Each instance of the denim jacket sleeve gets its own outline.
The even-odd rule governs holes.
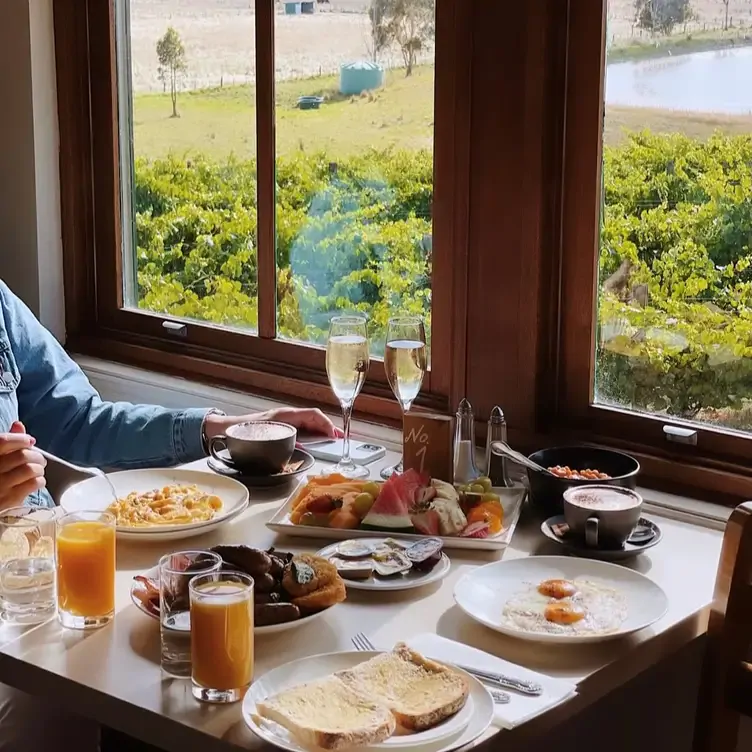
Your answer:
[[[36,438],[39,446],[69,461],[83,465],[108,468],[163,466],[196,460],[204,456],[201,428],[206,409],[173,410],[152,406],[105,402],[92,386],[83,372],[33,314],[4,284],[0,281],[0,301],[6,332],[19,377],[17,389],[18,415],[30,434]]]

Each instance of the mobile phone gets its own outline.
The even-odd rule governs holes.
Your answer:
[[[337,462],[341,459],[344,442],[342,438],[331,439],[327,438],[299,437],[298,442],[303,449],[309,453],[316,459],[324,461]],[[351,441],[350,453],[353,463],[360,465],[367,465],[385,456],[387,450],[383,446],[367,442]]]

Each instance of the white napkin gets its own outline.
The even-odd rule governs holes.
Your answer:
[[[569,682],[552,678],[517,665],[470,646],[429,633],[424,633],[406,641],[411,648],[436,661],[462,665],[480,670],[512,676],[519,679],[537,682],[544,688],[543,694],[537,697],[525,696],[510,690],[511,702],[504,705],[495,704],[494,724],[503,729],[512,729],[525,723],[570,699],[577,694],[576,686]]]

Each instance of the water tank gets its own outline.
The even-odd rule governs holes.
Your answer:
[[[369,61],[358,61],[342,65],[340,72],[340,93],[347,95],[358,95],[365,91],[376,89],[382,86],[384,82],[384,69],[380,64]]]
[[[301,13],[301,6],[300,2],[285,2],[285,14],[290,15],[296,15]]]

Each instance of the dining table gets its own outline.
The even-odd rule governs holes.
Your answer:
[[[540,533],[540,521],[526,508],[509,545],[502,551],[447,550],[452,566],[442,581],[413,590],[381,592],[349,589],[346,601],[328,610],[324,616],[296,629],[255,638],[255,676],[300,657],[353,649],[352,638],[360,632],[379,647],[387,647],[420,633],[433,632],[550,676],[576,683],[578,692],[575,697],[511,731],[492,727],[472,745],[483,749],[528,750],[532,739],[556,738],[556,729],[687,646],[705,632],[722,537],[720,532],[652,514],[664,530],[661,544],[624,564],[646,575],[664,589],[670,599],[667,613],[655,625],[623,638],[585,645],[542,644],[502,635],[471,620],[455,603],[452,590],[463,575],[489,562],[561,552]],[[250,506],[239,516],[197,538],[157,543],[117,541],[116,616],[107,627],[89,631],[66,630],[55,620],[30,628],[0,627],[0,681],[50,701],[168,751],[226,752],[235,749],[271,749],[244,725],[240,704],[204,705],[192,697],[190,681],[165,677],[160,668],[159,622],[144,615],[130,600],[132,578],[154,566],[162,554],[178,550],[204,548],[222,543],[245,544],[259,548],[275,547],[292,552],[316,551],[331,541],[279,536],[265,525],[291,493],[289,485],[272,488],[250,488]],[[391,452],[372,467],[372,478],[398,458]],[[208,470],[204,460],[185,467]]]

